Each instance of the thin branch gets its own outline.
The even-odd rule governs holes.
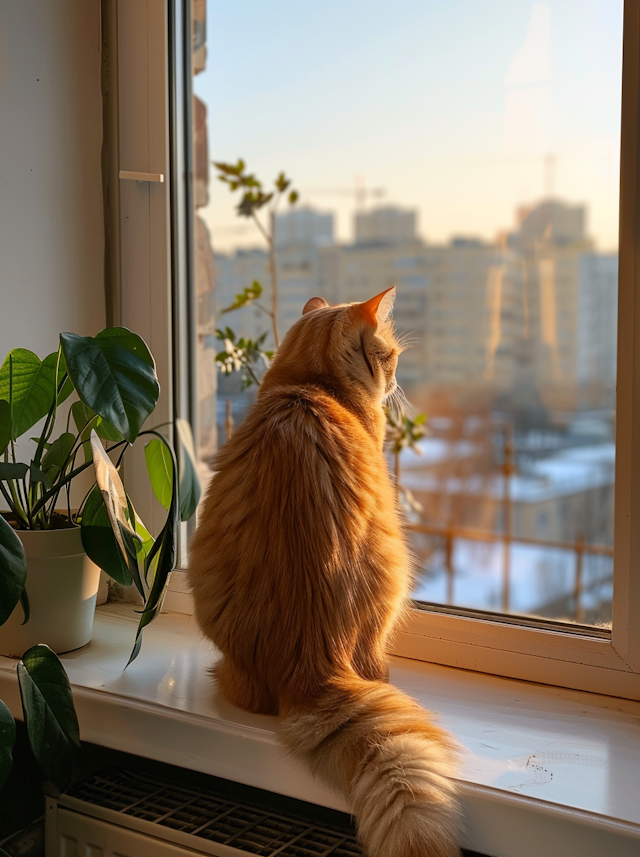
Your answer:
[[[259,379],[248,362],[245,362],[244,365],[247,370],[258,387],[259,385],[260,387],[260,381]]]
[[[269,239],[269,253],[270,267],[272,286],[272,311],[271,315],[275,344],[276,350],[279,346],[279,339],[277,323],[278,299],[278,294],[277,271],[274,240],[275,236],[275,213],[271,210],[270,215],[271,236]]]
[[[271,246],[272,241],[268,233],[265,229],[255,213],[252,210],[252,217],[259,230],[269,245]]]
[[[257,301],[252,301],[253,305],[255,306],[271,318],[272,316],[272,312],[263,306]]]

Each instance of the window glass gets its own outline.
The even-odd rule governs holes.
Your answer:
[[[612,575],[622,17],[622,0],[450,0],[446,3],[403,0],[393,5],[357,0],[331,0],[315,6],[283,0],[274,6],[248,0],[240,6],[195,0],[194,9],[194,76],[195,228],[201,459],[206,464],[247,410],[276,341],[298,317],[307,299],[319,294],[332,303],[361,300],[397,285],[396,323],[412,343],[401,359],[397,377],[407,396],[409,421],[390,413],[388,455],[408,518],[417,567],[414,595],[417,601],[606,626],[611,619]],[[234,177],[253,174],[274,197],[265,206],[237,211],[244,189],[233,190]],[[282,173],[293,181],[281,193],[273,183]],[[271,303],[274,266],[278,290],[277,308]]]

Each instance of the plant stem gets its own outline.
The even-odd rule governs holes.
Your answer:
[[[15,497],[12,498],[2,482],[0,482],[0,490],[9,506],[10,510],[23,524],[27,525],[28,521]]]
[[[248,362],[245,362],[244,365],[247,370],[251,376],[253,380],[257,386],[260,386],[260,380],[255,373]]]
[[[257,301],[253,301],[253,305],[271,318],[272,316],[272,312],[263,306]]]
[[[233,432],[233,428],[232,403],[231,399],[227,398],[226,400],[225,421],[225,431],[226,441],[230,440]]]
[[[53,428],[52,420],[54,420],[55,416],[57,396],[57,391],[55,392],[53,403],[47,415],[41,436],[40,436],[33,462],[39,468],[42,456],[42,455],[47,437],[47,432],[50,432]]]
[[[269,245],[270,239],[269,235],[258,218],[254,211],[252,213],[252,217],[258,228],[261,233]]]
[[[14,511],[18,514],[24,519],[25,523],[27,523],[27,518],[25,510],[24,510],[13,480],[7,480],[13,501],[14,507]]]
[[[33,513],[37,513],[46,503],[52,496],[59,494],[61,488],[68,483],[74,478],[89,467],[93,465],[93,461],[90,460],[74,470],[62,479],[57,486],[46,492],[33,509]],[[108,453],[128,442],[127,440],[122,440],[105,451]]]
[[[279,339],[277,323],[278,299],[277,267],[276,263],[275,246],[275,210],[269,212],[270,224],[270,236],[268,236],[269,252],[270,267],[272,286],[272,308],[271,317],[274,335],[275,344],[276,350],[279,346]]]
[[[33,515],[34,513],[30,505],[27,492],[26,483],[24,480],[17,480],[18,492],[22,500],[25,511],[27,516],[29,529],[33,529]]]
[[[270,228],[270,234],[265,229],[255,213],[252,213],[253,220],[267,243],[269,250],[269,263],[272,287],[272,311],[267,311],[260,307],[264,311],[270,316],[274,335],[275,347],[279,346],[279,338],[277,322],[278,298],[278,294],[277,271],[274,240],[275,230],[275,210],[269,212]]]

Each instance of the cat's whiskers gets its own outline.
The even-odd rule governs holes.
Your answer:
[[[396,342],[400,353],[402,353],[414,345],[419,339],[416,331],[408,331],[396,337]]]

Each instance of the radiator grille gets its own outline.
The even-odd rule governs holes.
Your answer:
[[[230,846],[239,850],[264,857],[361,857],[362,852],[353,834],[339,829],[309,821],[303,818],[271,811],[256,804],[227,800],[223,796],[158,780],[146,775],[121,769],[109,769],[89,777],[70,790],[69,795],[79,800],[203,839]]]

